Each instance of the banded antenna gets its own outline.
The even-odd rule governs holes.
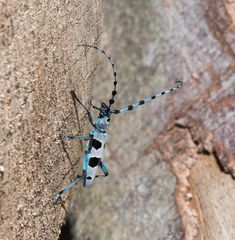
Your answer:
[[[146,98],[142,100],[140,100],[135,103],[131,105],[129,105],[125,107],[118,110],[112,110],[111,113],[116,114],[122,113],[125,112],[130,111],[140,106],[150,102],[158,97],[159,97],[166,94],[173,92],[182,87],[183,83],[184,82],[178,81],[176,81],[174,87],[164,90],[160,91],[162,92],[157,93],[154,95],[148,98]]]
[[[115,96],[117,93],[116,89],[117,81],[116,79],[117,73],[115,69],[114,63],[112,59],[104,50],[93,45],[86,44],[82,44],[77,46],[81,46],[93,48],[102,53],[107,57],[112,67],[113,74],[114,78],[114,82],[113,83],[114,87],[112,92],[112,96],[110,100],[109,101],[109,109],[111,105],[115,102],[114,100]]]

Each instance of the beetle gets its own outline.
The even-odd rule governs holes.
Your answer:
[[[116,79],[117,75],[114,64],[111,58],[104,50],[92,45],[85,44],[77,45],[78,46],[92,48],[104,54],[107,58],[111,64],[114,78],[112,96],[109,101],[109,105],[102,101],[100,107],[94,106],[91,101],[91,106],[100,112],[95,122],[93,122],[93,118],[91,113],[85,105],[79,99],[74,91],[70,92],[74,100],[77,101],[86,112],[90,123],[94,129],[90,132],[88,136],[76,135],[77,136],[63,135],[62,134],[61,138],[66,139],[79,139],[88,140],[85,151],[83,157],[83,172],[82,176],[78,176],[78,178],[63,190],[59,191],[56,195],[54,199],[54,203],[58,203],[61,199],[61,195],[65,193],[75,186],[78,182],[83,181],[83,186],[87,188],[92,186],[93,183],[96,178],[108,177],[108,171],[106,166],[102,160],[102,155],[104,151],[108,136],[107,129],[110,124],[110,119],[112,114],[119,114],[125,112],[130,111],[138,107],[150,102],[158,97],[175,91],[183,85],[182,81],[176,81],[174,87],[161,91],[157,93],[150,97],[140,100],[135,103],[120,109],[111,109],[112,104],[114,104],[117,92],[116,88],[117,84],[117,80]],[[97,171],[100,166],[101,169],[104,175],[97,175]]]

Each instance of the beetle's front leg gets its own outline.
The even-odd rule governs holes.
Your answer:
[[[77,96],[74,91],[71,91],[70,93],[75,103],[75,100],[84,108],[87,113],[88,117],[89,120],[92,126],[95,127],[95,123],[94,125],[93,120],[91,113],[87,108],[80,100]]]

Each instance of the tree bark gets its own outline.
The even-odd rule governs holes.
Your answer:
[[[80,189],[74,209],[79,213],[76,223],[76,234],[79,239],[140,239],[233,240],[235,235],[235,205],[233,204],[235,196],[235,95],[234,52],[235,28],[234,1],[211,0],[203,1],[140,1],[107,1],[105,7],[105,18],[106,34],[102,41],[115,60],[118,79],[118,91],[116,108],[151,95],[163,87],[171,87],[176,79],[184,81],[183,89],[170,96],[165,96],[151,104],[140,109],[112,118],[107,149],[103,160],[108,164],[110,176],[102,182],[97,181],[90,192]],[[111,91],[110,70],[106,64],[106,70],[96,77],[102,81],[96,83],[97,95],[107,100]]]
[[[0,2],[0,49],[1,53],[0,72],[0,132],[1,138],[0,143],[1,202],[0,239],[6,240],[19,239],[58,239],[60,229],[65,217],[65,210],[60,206],[54,206],[52,202],[56,192],[72,181],[81,170],[79,159],[81,155],[81,147],[79,142],[72,142],[67,149],[69,156],[65,152],[62,143],[59,139],[59,133],[64,132],[72,134],[78,134],[83,132],[85,120],[85,112],[81,109],[77,112],[80,117],[80,127],[78,124],[73,103],[69,92],[74,89],[85,105],[90,97],[91,84],[96,66],[96,58],[94,54],[81,48],[75,48],[80,43],[91,43],[98,44],[102,20],[103,6],[101,1],[27,1],[13,0]],[[67,209],[72,198],[67,193],[68,201],[64,204]]]

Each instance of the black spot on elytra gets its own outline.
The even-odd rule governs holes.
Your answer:
[[[155,99],[157,97],[155,95],[151,97],[151,99]]]
[[[140,100],[139,103],[139,105],[142,105],[146,102],[144,100]]]
[[[88,175],[87,180],[91,180],[92,178],[93,177],[89,176]]]
[[[92,148],[93,146],[96,150],[100,148],[101,148],[102,144],[99,140],[95,139],[93,139],[92,142]]]
[[[99,163],[101,159],[100,158],[92,157],[91,157],[89,161],[89,166],[93,168],[94,167],[96,167]]]

